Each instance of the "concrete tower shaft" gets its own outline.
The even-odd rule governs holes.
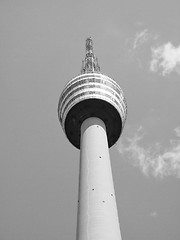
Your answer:
[[[106,131],[106,127],[104,123],[101,119],[92,117],[87,119],[82,123],[81,130],[81,145],[80,164],[79,187],[79,203],[78,207],[77,228],[77,240],[121,240],[121,236],[117,210],[115,193],[114,188],[108,145]]]

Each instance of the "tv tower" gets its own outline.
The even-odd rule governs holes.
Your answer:
[[[86,38],[86,54],[85,59],[82,64],[81,74],[69,81],[66,85],[60,97],[58,108],[58,116],[63,129],[68,139],[76,148],[80,149],[79,191],[77,225],[77,233],[76,240],[121,240],[121,236],[113,181],[109,153],[109,148],[114,145],[120,136],[126,120],[127,112],[127,105],[122,91],[120,87],[114,80],[107,76],[100,73],[100,69],[98,61],[93,52],[93,43],[91,38]]]

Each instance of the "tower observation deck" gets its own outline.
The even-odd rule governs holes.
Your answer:
[[[121,88],[114,80],[107,76],[100,73],[100,69],[97,58],[95,56],[93,50],[93,43],[91,38],[87,38],[86,43],[86,54],[85,59],[82,63],[81,75],[79,75],[68,82],[64,89],[62,93],[59,101],[58,112],[59,119],[63,129],[65,131],[66,135],[69,140],[75,147],[80,148],[80,130],[82,122],[86,119],[90,117],[97,117],[103,120],[106,126],[109,147],[111,147],[119,138],[125,123],[127,112],[127,108],[126,101]]]
[[[110,160],[108,148],[114,145],[120,136],[126,120],[127,112],[127,104],[122,90],[116,82],[108,76],[101,74],[98,62],[93,50],[93,43],[91,38],[86,38],[86,55],[82,65],[81,74],[77,76],[68,82],[61,94],[58,106],[58,114],[59,120],[66,135],[69,140],[76,148],[80,149],[80,165],[78,218],[77,229],[77,240],[121,240],[121,235],[119,225],[116,203]]]

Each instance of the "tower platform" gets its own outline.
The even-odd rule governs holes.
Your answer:
[[[107,131],[108,142],[108,146],[111,147],[119,138],[125,122],[127,113],[127,108],[126,101],[124,97],[123,92],[119,85],[112,79],[105,75],[98,73],[85,73],[87,74],[82,74],[72,79],[65,87],[61,95],[58,108],[58,113],[59,119],[65,132],[68,139],[75,147],[80,148],[80,130],[82,122],[86,119],[90,117],[97,117],[101,119],[105,123]]]

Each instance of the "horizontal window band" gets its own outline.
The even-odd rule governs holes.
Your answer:
[[[62,111],[59,111],[59,116],[61,120],[65,117],[63,116],[67,109],[70,108],[69,111],[76,103],[81,102],[76,100],[81,99],[81,96],[82,97],[86,97],[86,95],[88,100],[88,98],[96,98],[98,99],[98,97],[93,97],[93,95],[100,96],[102,97],[100,98],[99,99],[109,102],[106,100],[109,99],[113,104],[112,104],[115,108],[120,114],[123,119],[127,118],[126,117],[126,115],[127,109],[122,107],[122,105],[120,104],[113,98],[108,94],[104,93],[103,95],[102,92],[94,91],[86,91],[88,92],[83,92],[73,97],[67,104]],[[84,98],[84,99],[80,101],[87,100],[85,98]],[[74,104],[71,103],[75,102],[74,103]],[[105,99],[102,98],[104,97]]]
[[[114,95],[118,100],[119,101],[124,105],[125,105],[125,104],[122,99],[122,96],[117,94],[111,89],[107,87],[106,87],[103,85],[97,84],[99,85],[95,84],[94,85],[92,84],[88,84],[90,85],[85,84],[87,85],[81,85],[81,86],[77,88],[72,91],[69,92],[65,98],[60,101],[60,106],[59,106],[61,110],[63,107],[63,106],[69,97],[75,93],[86,89],[86,90],[89,89],[96,88],[104,90],[111,93],[113,97]]]

